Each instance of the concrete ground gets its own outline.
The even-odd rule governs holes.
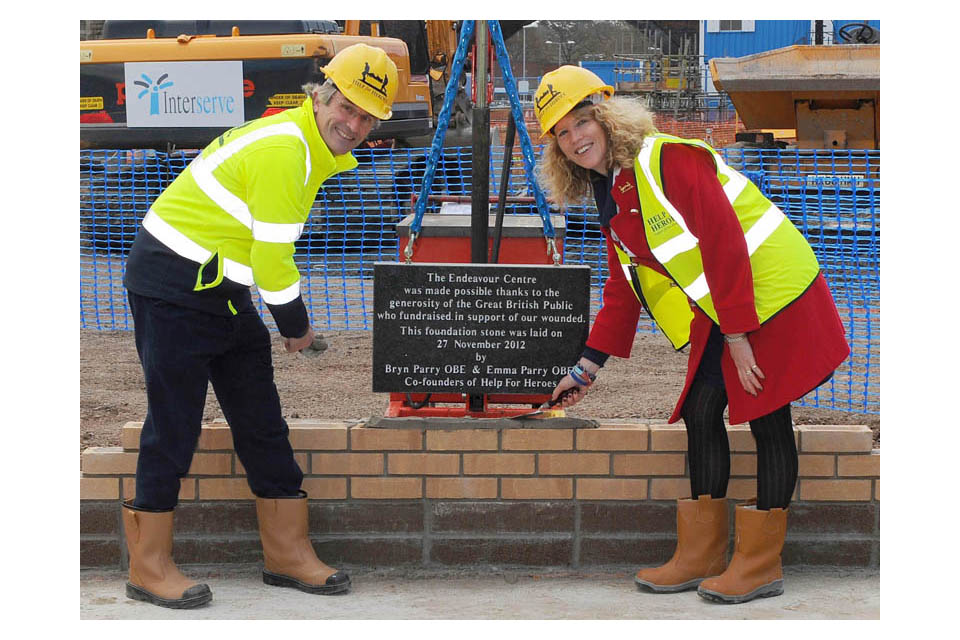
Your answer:
[[[721,605],[704,600],[694,591],[663,595],[637,591],[631,571],[498,570],[488,567],[450,572],[350,570],[353,588],[347,595],[314,596],[291,589],[263,585],[257,566],[233,567],[187,567],[184,573],[209,585],[214,595],[212,603],[194,610],[169,610],[125,597],[125,573],[84,570],[80,575],[80,620],[316,620],[323,619],[356,620],[758,620],[880,620],[880,570],[820,568],[784,569],[785,593],[779,597],[760,599],[740,605]]]

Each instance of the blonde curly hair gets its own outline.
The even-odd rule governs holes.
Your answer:
[[[606,157],[608,167],[632,168],[636,156],[642,146],[644,137],[657,133],[652,115],[645,105],[638,99],[616,96],[596,104],[582,107],[576,111],[585,111],[600,124],[607,136],[608,143]],[[537,166],[537,178],[540,185],[562,210],[569,204],[577,203],[592,195],[589,171],[570,161],[562,152],[555,136],[550,135]]]

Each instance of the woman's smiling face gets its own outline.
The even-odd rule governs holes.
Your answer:
[[[553,130],[559,146],[564,155],[572,162],[583,168],[593,170],[604,175],[608,174],[607,159],[607,136],[599,122],[592,117],[590,105],[572,111],[559,120]]]

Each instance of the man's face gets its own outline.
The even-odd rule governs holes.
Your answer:
[[[358,107],[346,98],[338,91],[333,96],[328,104],[323,104],[315,97],[313,101],[314,110],[319,133],[330,150],[335,155],[341,155],[349,152],[358,146],[363,141],[373,128],[376,122],[376,118]]]

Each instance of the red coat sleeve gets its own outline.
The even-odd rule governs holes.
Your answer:
[[[620,263],[608,229],[602,229],[606,240],[606,247],[609,275],[604,287],[602,297],[602,306],[598,312],[590,332],[586,345],[591,348],[613,356],[628,358],[633,345],[640,313],[642,307],[624,273]]]
[[[742,227],[718,180],[713,160],[708,151],[683,144],[664,144],[662,154],[662,171],[665,195],[683,217],[689,229],[698,239],[705,275],[723,334],[754,331],[760,327],[755,308],[752,273]]]

